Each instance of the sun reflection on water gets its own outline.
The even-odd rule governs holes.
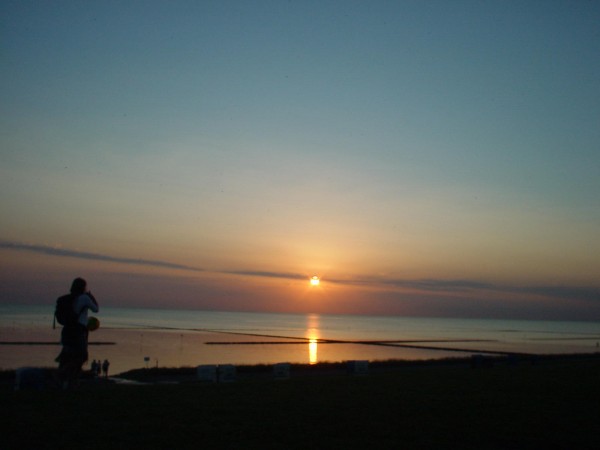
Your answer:
[[[319,315],[315,314],[309,314],[307,317],[307,329],[306,336],[309,340],[308,348],[309,352],[309,364],[313,365],[318,363],[318,339],[320,338],[319,323]]]
[[[317,364],[318,360],[318,356],[317,352],[318,348],[317,339],[310,339],[309,342],[309,364],[312,365]]]

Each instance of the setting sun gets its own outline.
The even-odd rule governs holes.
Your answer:
[[[313,276],[310,280],[310,284],[313,286],[318,286],[320,284],[320,280],[319,277],[315,276]]]

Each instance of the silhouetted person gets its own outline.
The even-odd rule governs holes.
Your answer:
[[[70,291],[74,319],[64,325],[61,334],[61,338],[62,350],[57,359],[59,363],[59,376],[61,384],[63,388],[73,388],[78,382],[82,367],[88,358],[88,330],[87,326],[88,320],[88,309],[98,313],[99,308],[97,303],[90,291],[86,292],[87,288],[87,282],[81,278],[76,278],[72,283]]]
[[[108,376],[109,366],[110,364],[108,360],[106,358],[102,364],[102,370],[105,378],[109,377]]]
[[[100,363],[98,360],[98,362],[94,359],[91,364],[90,369],[91,373],[93,377],[97,377],[96,376],[98,372],[98,367]]]

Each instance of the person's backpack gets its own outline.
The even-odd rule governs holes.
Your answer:
[[[62,296],[57,299],[54,317],[54,328],[57,321],[61,325],[65,326],[69,325],[73,325],[78,322],[79,314],[75,313],[74,308],[74,303],[77,297],[77,296],[71,294],[67,294]]]

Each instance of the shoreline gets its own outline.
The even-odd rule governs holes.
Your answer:
[[[581,353],[579,354],[551,354],[537,355],[519,354],[498,356],[494,355],[475,354],[468,357],[455,357],[421,360],[410,360],[392,359],[367,361],[368,367],[366,374],[373,374],[391,372],[413,368],[463,367],[475,369],[501,366],[537,365],[551,363],[564,363],[580,361],[600,361],[600,353]],[[114,376],[134,381],[153,382],[195,382],[197,367],[158,368],[154,367],[130,370]],[[337,362],[320,362],[315,364],[299,363],[289,363],[290,377],[312,377],[324,375],[336,375],[353,374],[349,364],[355,361],[339,361]],[[273,379],[274,364],[252,364],[250,365],[235,365],[236,377],[239,381],[255,379]]]
[[[365,361],[368,368],[363,375],[380,374],[397,372],[403,369],[457,367],[476,369],[485,369],[506,366],[546,365],[554,363],[575,363],[583,361],[600,361],[600,352],[592,353],[558,354],[546,354],[530,355],[526,354],[498,355],[474,354],[467,357],[451,357],[435,359],[419,360],[393,359]],[[175,384],[204,383],[198,380],[197,367],[181,366],[179,367],[153,367],[133,369],[111,375],[107,378],[93,376],[89,370],[84,370],[81,377],[82,383],[93,386],[95,382],[112,383],[111,379],[148,384]],[[348,366],[355,361],[339,361],[335,362],[320,362],[315,364],[303,363],[283,363],[289,365],[289,378],[307,378],[323,376],[338,376],[352,374],[352,369]],[[274,368],[277,364],[223,364],[221,365],[210,365],[215,367],[224,366],[234,367],[236,382],[274,379]],[[17,369],[0,370],[0,381],[4,384],[15,381]],[[26,366],[44,371],[47,381],[51,378],[58,368]]]

